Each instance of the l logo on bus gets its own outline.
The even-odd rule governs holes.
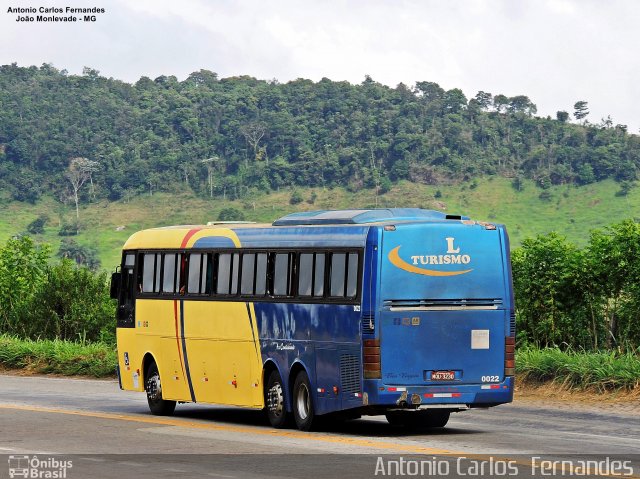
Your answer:
[[[469,269],[450,271],[446,271],[423,268],[419,266],[426,265],[468,265],[471,261],[471,256],[464,254],[460,254],[460,247],[455,245],[455,237],[445,237],[446,247],[446,254],[428,255],[414,255],[410,256],[411,262],[407,262],[400,257],[399,251],[402,246],[398,246],[389,252],[388,259],[393,265],[407,272],[429,276],[438,276],[442,277],[459,275],[471,272],[474,269]]]

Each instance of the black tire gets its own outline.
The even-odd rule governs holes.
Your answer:
[[[152,362],[149,366],[145,378],[145,391],[146,391],[149,408],[153,415],[168,416],[173,414],[176,406],[176,401],[163,400],[161,382],[159,372],[156,363]]]
[[[303,431],[309,431],[313,427],[315,416],[314,407],[311,388],[307,373],[301,370],[297,375],[294,384],[292,398],[293,398],[292,405],[293,413],[297,428]]]
[[[385,414],[388,422],[394,426],[401,426],[407,428],[436,428],[445,427],[450,417],[450,411],[434,409],[434,410],[417,411],[413,412],[397,411],[391,411]]]
[[[275,369],[270,374],[265,387],[264,396],[265,410],[269,421],[272,427],[280,429],[286,427],[289,422],[289,415],[286,409],[284,388],[281,377]]]
[[[392,411],[385,414],[385,416],[389,424],[393,426],[405,426],[406,422],[404,418],[407,414],[402,412],[396,411]]]
[[[438,428],[445,427],[450,417],[450,411],[446,410],[434,409],[433,410],[419,411],[415,423],[416,427],[429,428]]]

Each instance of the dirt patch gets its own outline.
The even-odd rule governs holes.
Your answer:
[[[110,381],[117,379],[115,375],[111,377],[104,377],[98,378],[94,376],[84,375],[75,375],[71,376],[67,375],[52,373],[43,373],[33,368],[11,369],[0,364],[0,374],[5,375],[14,376],[29,377],[33,376],[58,378],[81,379],[87,379],[99,381]]]
[[[597,412],[603,412],[640,415],[640,389],[612,391],[583,391],[570,389],[565,386],[551,382],[541,383],[517,380],[516,384],[514,400],[521,404],[542,405],[562,409],[574,409],[578,402],[581,410],[591,410]]]

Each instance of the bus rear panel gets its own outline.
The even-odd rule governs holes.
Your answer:
[[[511,401],[513,396],[513,309],[507,235],[503,227],[466,221],[446,221],[427,224],[400,224],[379,229],[377,236],[378,246],[379,279],[376,285],[375,316],[363,319],[364,394],[366,404],[401,409],[449,407],[453,410],[495,405]]]

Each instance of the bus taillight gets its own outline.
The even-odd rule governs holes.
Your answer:
[[[515,337],[510,336],[505,338],[505,376],[515,376]]]
[[[364,371],[364,379],[380,379],[381,377],[380,345],[380,339],[366,339],[363,341]]]

